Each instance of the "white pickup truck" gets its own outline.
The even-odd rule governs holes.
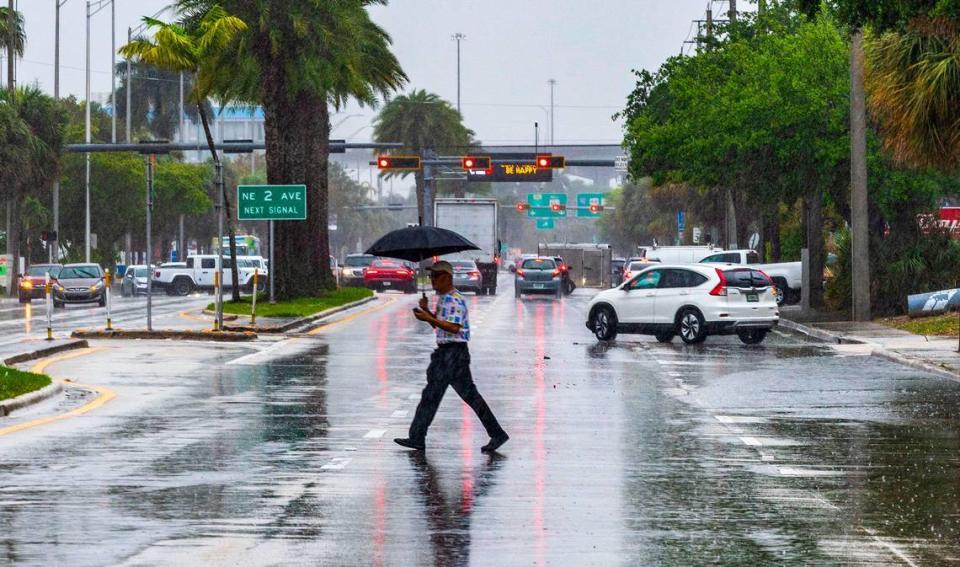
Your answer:
[[[792,304],[800,302],[802,282],[802,267],[801,262],[788,262],[765,264],[760,263],[760,256],[756,251],[744,249],[746,250],[731,250],[719,252],[702,258],[699,263],[710,263],[730,265],[744,265],[764,272],[771,278],[777,289],[777,304]]]
[[[154,270],[152,281],[152,286],[166,291],[168,295],[187,295],[195,290],[213,290],[217,268],[217,255],[197,255],[188,257],[184,267],[159,267]],[[260,267],[261,262],[252,261],[252,257],[239,257],[238,272],[241,288],[252,292],[254,271]],[[224,257],[223,282],[224,289],[232,288],[231,257]],[[258,291],[265,289],[266,275],[261,268],[258,277]]]

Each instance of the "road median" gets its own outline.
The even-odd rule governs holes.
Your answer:
[[[193,340],[223,342],[238,342],[256,340],[257,334],[251,331],[239,331],[227,330],[223,331],[203,330],[177,330],[171,329],[150,331],[142,329],[125,330],[121,329],[105,330],[77,329],[70,335],[76,338],[91,339],[139,339],[162,340]]]
[[[54,383],[50,377],[46,375],[23,371],[6,366],[0,366],[0,416],[6,416],[18,409],[44,400],[62,391],[62,384],[58,382]]]
[[[265,303],[257,305],[257,318],[269,320],[255,325],[244,324],[224,325],[225,330],[232,331],[266,333],[284,333],[324,319],[333,315],[377,300],[372,291],[362,288],[346,288],[322,297],[300,298],[274,304]],[[240,304],[224,303],[225,314],[228,306],[240,316],[250,317],[250,306],[249,299],[245,298]]]

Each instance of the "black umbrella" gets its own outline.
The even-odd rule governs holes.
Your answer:
[[[419,262],[427,258],[468,250],[479,250],[478,246],[457,233],[443,228],[424,226],[416,226],[393,231],[385,235],[375,242],[365,253],[371,255],[401,259],[415,262]]]

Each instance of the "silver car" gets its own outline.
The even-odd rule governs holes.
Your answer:
[[[121,295],[124,297],[134,296],[147,293],[148,278],[152,269],[148,269],[146,265],[132,265],[127,268],[121,281],[120,288]]]
[[[520,298],[522,294],[552,294],[558,298],[562,297],[563,289],[562,271],[553,258],[545,257],[524,259],[515,274],[515,297]]]
[[[471,291],[479,295],[483,286],[483,279],[478,267],[474,261],[451,261],[454,270],[453,279],[454,287],[460,291]]]

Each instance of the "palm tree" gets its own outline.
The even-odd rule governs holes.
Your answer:
[[[390,100],[382,109],[376,119],[374,126],[374,139],[379,142],[402,142],[404,146],[399,153],[414,153],[421,154],[426,150],[438,150],[445,149],[457,152],[470,145],[473,133],[463,125],[462,116],[451,104],[435,94],[422,90],[414,90],[407,94],[398,96]],[[415,174],[417,204],[422,218],[428,218],[431,212],[426,209],[429,205],[424,202],[424,179],[422,170],[417,170]]]
[[[865,46],[867,68],[866,83],[869,107],[879,124],[884,144],[898,163],[920,168],[930,167],[946,172],[955,172],[960,164],[960,85],[960,21],[944,18],[916,20],[904,31],[889,31],[881,34],[873,33],[867,36]]]
[[[24,19],[22,13],[15,10],[13,15],[14,35],[14,48],[15,56],[22,57],[24,52],[26,39]],[[0,7],[0,44],[5,52],[8,46],[10,31],[9,33],[10,12],[8,7]],[[5,55],[9,58],[9,53]]]
[[[191,74],[194,79],[188,98],[197,110],[215,166],[219,169],[221,165],[210,128],[206,100],[213,94],[212,89],[218,70],[218,62],[225,49],[247,26],[241,19],[227,14],[220,6],[213,6],[193,25],[187,26],[176,23],[165,23],[148,17],[142,18],[149,28],[156,30],[153,40],[142,37],[135,39],[120,49],[120,53],[126,57],[176,73],[182,72]],[[231,258],[236,258],[235,227],[229,196],[224,183],[223,192]],[[231,262],[232,282],[239,282],[237,262]],[[232,285],[232,301],[240,302],[240,290],[238,285]]]
[[[126,62],[117,63],[115,74],[119,81],[116,96],[116,107],[118,116],[126,116],[126,91],[128,83],[132,84],[131,109],[131,127],[134,132],[146,130],[159,139],[173,140],[180,124],[179,107],[180,78],[178,73],[162,68],[140,62],[131,63],[131,76],[128,80]],[[199,116],[195,105],[186,99],[184,109],[185,116],[194,123],[199,123]],[[184,73],[184,91],[188,93],[193,89],[193,74]],[[208,114],[212,112],[209,102],[205,102]]]
[[[371,106],[404,84],[406,77],[389,48],[391,40],[385,31],[371,21],[366,8],[386,0],[221,0],[179,0],[179,7],[191,18],[198,19],[220,4],[250,25],[219,62],[222,73],[216,77],[215,91],[228,99],[263,105],[268,181],[275,184],[302,183],[308,187],[307,221],[277,221],[274,270],[277,296],[285,298],[314,294],[335,285],[329,269],[328,197],[329,119],[330,106],[338,110],[349,100]]]

